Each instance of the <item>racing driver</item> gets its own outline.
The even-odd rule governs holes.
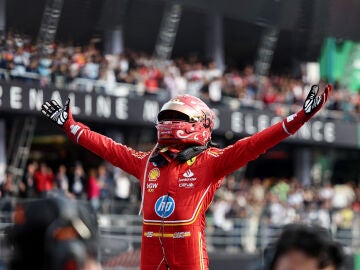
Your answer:
[[[93,131],[82,123],[75,121],[70,110],[69,98],[62,107],[55,99],[45,102],[42,106],[42,114],[62,128],[70,139],[91,151],[107,161],[139,179],[142,192],[142,205],[141,209],[143,221],[141,256],[141,270],[167,269],[176,270],[209,270],[209,264],[205,240],[205,214],[223,178],[227,175],[255,159],[267,150],[294,133],[318,111],[326,101],[332,85],[327,85],[322,93],[318,95],[319,85],[313,85],[301,110],[278,123],[251,136],[237,141],[223,149],[216,148],[211,141],[212,130],[214,126],[215,114],[203,101],[196,97],[188,95],[176,96],[163,105],[157,117],[157,143],[151,152],[140,152]]]

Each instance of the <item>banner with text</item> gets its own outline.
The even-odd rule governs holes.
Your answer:
[[[155,124],[157,114],[163,103],[155,98],[111,96],[102,94],[76,91],[60,90],[49,87],[44,88],[15,83],[10,84],[0,80],[0,111],[15,114],[32,114],[40,116],[41,105],[47,100],[54,99],[63,105],[68,97],[71,99],[71,107],[75,118],[84,121],[91,121],[107,123],[122,123],[145,126],[143,125],[152,126]],[[329,144],[348,147],[359,148],[359,130],[357,124],[330,120],[315,118],[299,130],[295,135],[288,139],[288,141],[304,143]],[[243,109],[237,111],[233,111],[223,106],[211,108],[215,111],[217,118],[214,131],[217,134],[227,134],[231,133],[235,136],[249,136],[283,119],[268,111],[259,111]]]

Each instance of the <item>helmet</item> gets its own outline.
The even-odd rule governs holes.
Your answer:
[[[215,116],[214,112],[202,101],[198,98],[190,95],[180,95],[172,98],[171,100],[164,104],[159,113],[157,118],[158,122],[156,127],[158,136],[158,144],[186,144],[205,145],[211,140],[211,133],[214,126]]]

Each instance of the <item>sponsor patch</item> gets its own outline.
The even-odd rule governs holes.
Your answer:
[[[175,208],[175,202],[173,198],[171,196],[167,195],[164,195],[159,198],[158,199],[155,204],[154,209],[157,215],[162,218],[166,218],[168,217],[174,212]]]
[[[297,113],[293,114],[287,117],[287,122],[289,122],[293,121],[297,114],[295,114]]]
[[[194,176],[194,174],[190,169],[186,171],[183,175],[185,178],[190,178]]]
[[[181,182],[183,183],[179,183],[179,187],[182,188],[194,188],[195,186],[195,184],[193,183]]]
[[[148,232],[144,232],[144,236],[148,238],[157,237],[162,237],[178,239],[181,238],[189,237],[191,236],[191,232],[190,231],[186,231],[170,233],[163,233],[159,232],[147,231]]]
[[[160,170],[158,168],[154,168],[149,172],[148,177],[149,181],[156,181],[160,175]]]
[[[184,172],[180,178],[179,177],[178,182],[192,182],[197,180],[196,176],[195,175],[192,171],[193,170],[189,169],[188,170]],[[184,185],[180,185],[179,183],[179,187],[185,187]],[[194,185],[193,183],[191,187],[194,187]],[[188,187],[190,187],[189,185]]]
[[[155,183],[151,182],[146,184],[146,188],[148,192],[154,192],[154,190],[158,187],[158,183]]]
[[[77,135],[75,134],[80,130],[80,126],[76,125],[71,125],[70,127],[70,131],[73,135]]]

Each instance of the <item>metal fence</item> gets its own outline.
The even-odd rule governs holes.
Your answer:
[[[266,246],[275,241],[282,230],[282,226],[276,226],[260,222],[254,229],[253,222],[250,218],[236,218],[232,220],[234,225],[231,230],[226,231],[214,225],[211,219],[207,219],[207,226],[205,231],[207,238],[207,246],[210,251],[222,250],[226,249],[234,252],[255,253],[264,250]],[[133,215],[99,215],[99,226],[101,237],[117,236],[129,242],[128,247],[140,246],[141,242],[142,226],[142,220],[141,216]],[[348,249],[357,250],[359,247],[360,237],[359,232],[354,225],[353,229],[345,230],[337,230],[332,236],[341,243]],[[330,229],[328,233],[332,233]]]

